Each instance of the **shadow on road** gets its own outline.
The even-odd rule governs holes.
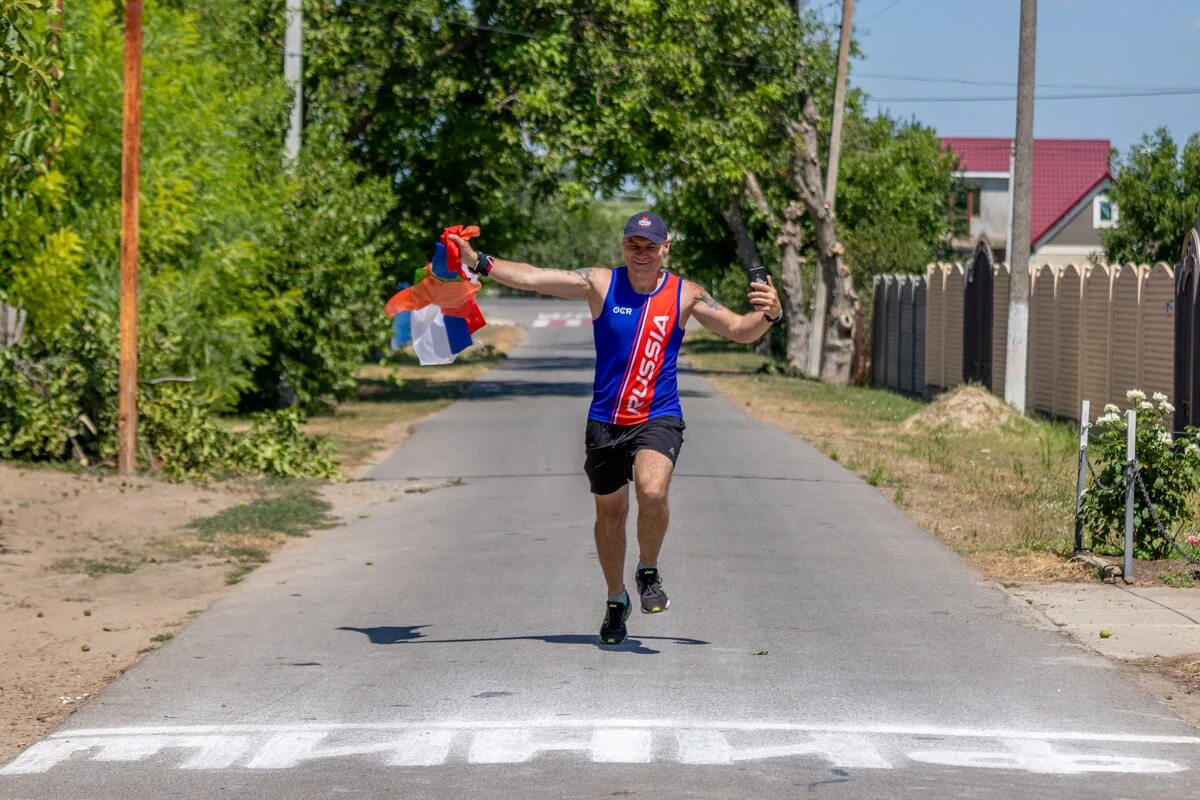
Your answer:
[[[359,628],[347,626],[338,627],[337,630],[353,631],[366,635],[372,644],[387,645],[407,643],[420,644],[445,644],[513,641],[539,641],[549,644],[572,645],[589,645],[604,650],[629,652],[639,654],[657,654],[661,651],[645,646],[640,639],[629,638],[621,645],[602,645],[596,635],[567,634],[449,639],[428,639],[419,630],[427,625],[412,626],[382,626],[370,628]],[[709,645],[707,641],[683,637],[642,637],[647,640],[663,641],[684,645]]]

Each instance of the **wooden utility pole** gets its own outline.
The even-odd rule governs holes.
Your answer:
[[[1037,0],[1021,0],[1016,124],[1011,231],[1010,291],[1005,376],[1005,401],[1020,411],[1025,411],[1030,280],[1029,274],[1033,147],[1033,131]]]
[[[126,0],[123,117],[121,240],[120,259],[120,342],[118,432],[119,445],[118,466],[121,475],[133,474],[136,467],[137,392],[138,239],[138,199],[140,172],[140,137],[142,29],[142,0]]]
[[[842,125],[853,9],[853,0],[843,0],[843,9],[832,121],[829,161],[826,177],[825,197],[831,216],[834,215],[841,144]],[[816,378],[820,373],[825,334],[828,303],[831,288],[823,271],[818,269],[814,278],[812,329],[810,340],[806,373]]]

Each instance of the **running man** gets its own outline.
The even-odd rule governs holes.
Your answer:
[[[591,311],[596,352],[593,398],[585,428],[585,469],[596,504],[595,536],[598,558],[607,584],[608,600],[599,635],[604,645],[624,642],[631,603],[623,578],[630,483],[632,479],[637,493],[639,560],[634,577],[643,613],[659,613],[670,608],[657,563],[669,521],[668,488],[685,429],[677,387],[676,360],[687,320],[693,317],[706,328],[739,343],[752,343],[782,318],[781,304],[772,282],[751,284],[748,298],[753,310],[740,316],[717,302],[699,286],[662,269],[671,244],[666,223],[653,212],[641,212],[629,218],[623,233],[623,266],[566,271],[501,260],[475,251],[467,242],[455,237],[466,269],[512,288],[567,299],[587,299]]]

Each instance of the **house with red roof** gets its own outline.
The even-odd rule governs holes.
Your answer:
[[[1116,225],[1119,211],[1107,195],[1114,182],[1109,168],[1111,148],[1109,140],[1083,139],[1034,139],[1031,229],[1031,252],[1034,264],[1085,264],[1101,250],[1100,230]],[[968,251],[982,236],[992,247],[997,260],[1007,261],[1012,213],[1012,139],[984,137],[942,137],[941,144],[959,157],[959,174],[968,188],[950,202],[958,224],[954,245]]]

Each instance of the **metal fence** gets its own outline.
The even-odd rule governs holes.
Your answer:
[[[1064,419],[1076,419],[1082,399],[1098,409],[1110,402],[1125,408],[1125,391],[1132,388],[1171,394],[1174,390],[1175,269],[1162,263],[1154,265],[1039,266],[1031,271],[1027,404],[1028,409]],[[953,387],[971,377],[1002,396],[1007,336],[1009,273],[1007,265],[991,263],[989,257],[966,264],[933,264],[927,269],[928,303],[925,389],[928,396]],[[978,309],[991,309],[991,330],[971,320],[987,319]],[[982,270],[990,272],[990,286],[977,278]]]
[[[923,394],[925,388],[926,282],[924,277],[916,275],[888,275],[875,277],[873,289],[872,352],[872,385],[908,394]]]

